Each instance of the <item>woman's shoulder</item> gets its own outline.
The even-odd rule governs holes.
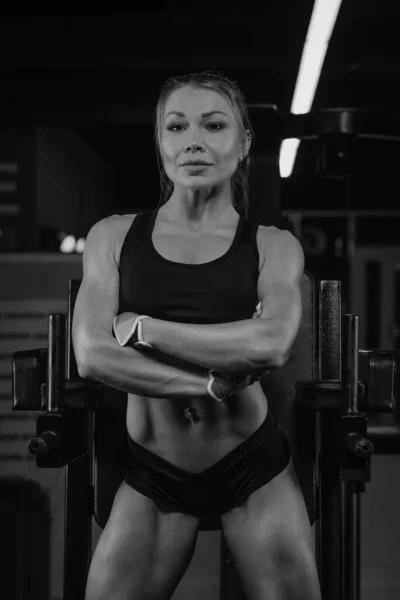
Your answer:
[[[286,229],[282,229],[272,225],[268,226],[258,224],[258,228],[257,233],[260,237],[269,241],[284,243],[290,240],[298,240],[290,231]]]
[[[302,246],[298,240],[289,230],[283,229],[273,226],[269,226],[259,225],[257,232],[257,243],[260,255],[266,258],[272,256],[277,257],[280,255],[286,255],[288,252],[301,255],[303,254]]]
[[[102,218],[93,225],[88,233],[87,240],[90,240],[90,246],[95,249],[99,245],[106,247],[113,253],[117,264],[119,264],[119,259],[122,246],[126,236],[138,213],[134,214],[115,214]]]
[[[294,237],[292,233],[286,229],[280,229],[274,225],[262,225],[257,222],[257,239],[271,243],[283,243],[289,239]]]
[[[131,225],[138,213],[130,213],[126,214],[113,214],[109,216],[102,219],[109,224],[109,227],[117,228],[121,228],[126,227]]]
[[[112,237],[121,235],[121,234],[125,235],[131,226],[135,219],[138,213],[133,213],[131,214],[114,214],[103,218],[96,222],[92,227],[91,231],[96,231],[100,232],[108,237]]]

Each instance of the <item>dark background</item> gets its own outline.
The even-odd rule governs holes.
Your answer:
[[[1,206],[10,202],[10,194],[0,191],[0,247],[3,251],[56,250],[60,230],[84,237],[95,221],[109,214],[156,206],[159,198],[159,179],[154,149],[153,116],[160,89],[167,76],[215,68],[238,82],[249,104],[274,105],[282,118],[288,115],[313,4],[311,0],[268,1],[263,10],[228,10],[227,6],[213,4],[214,9],[173,2],[151,3],[152,10],[96,15],[76,15],[0,14],[0,161],[18,160],[18,189],[13,199],[20,206],[17,218]],[[368,215],[357,223],[357,244],[397,244],[400,219],[395,212],[399,205],[397,188],[400,141],[400,99],[399,2],[368,0],[344,0],[331,39],[311,111],[335,108],[362,110],[374,117],[374,135],[332,139],[326,149],[326,172],[317,169],[320,148],[316,136],[302,140],[292,176],[279,181],[283,226],[292,228],[291,211],[301,211],[303,224],[322,227],[327,238],[339,239],[345,257],[347,252],[347,220],[341,213],[324,218],[331,210],[380,211],[381,217]],[[326,277],[341,278],[340,249],[329,244],[323,257],[309,250],[309,240],[304,240],[309,269],[319,275],[317,263],[323,260]],[[254,200],[276,208],[276,173],[268,191]],[[257,140],[268,138],[269,128],[255,126]],[[0,182],[9,180],[9,175],[0,172]],[[271,123],[271,140],[276,135]]]
[[[84,138],[115,170],[118,182],[112,208],[122,208],[137,204],[141,188],[145,182],[146,198],[140,197],[139,205],[153,204],[158,196],[157,170],[153,148],[152,118],[160,87],[168,76],[206,69],[218,69],[238,82],[249,103],[267,103],[276,105],[279,111],[289,111],[303,46],[313,4],[311,0],[269,1],[264,10],[241,11],[203,7],[197,11],[186,3],[152,3],[153,10],[97,15],[0,15],[0,67],[1,71],[0,126],[9,128],[29,126],[68,127]],[[313,105],[313,110],[335,107],[354,107],[394,114],[398,110],[400,66],[399,44],[400,4],[396,2],[367,0],[345,0],[341,8],[328,51]],[[377,182],[359,183],[351,203],[358,208],[369,207],[390,208],[397,203],[396,183],[399,145],[396,141],[367,141],[362,142],[353,161],[360,177],[379,178]],[[305,175],[314,175],[316,142],[312,140],[301,145],[291,186],[283,189],[283,208],[331,208],[346,203],[339,183],[332,195],[332,186],[307,182]]]

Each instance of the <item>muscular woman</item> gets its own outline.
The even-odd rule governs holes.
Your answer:
[[[236,84],[220,74],[207,72],[168,80],[162,89],[156,110],[155,135],[161,174],[162,198],[156,210],[125,216],[114,215],[95,224],[88,234],[83,259],[84,274],[74,311],[73,340],[79,374],[128,393],[126,424],[129,450],[124,478],[114,500],[110,516],[94,552],[87,583],[86,600],[169,600],[192,559],[201,518],[220,515],[225,537],[248,600],[316,600],[321,598],[308,513],[294,470],[286,437],[268,409],[268,402],[258,380],[262,372],[283,367],[297,333],[301,316],[300,282],[305,261],[300,244],[289,232],[249,222],[246,218],[249,157],[253,135],[244,98]]]

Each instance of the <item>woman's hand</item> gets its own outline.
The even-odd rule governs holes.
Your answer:
[[[215,372],[214,375],[216,378],[213,385],[222,394],[226,397],[239,392],[251,385],[260,379],[261,374],[245,374],[234,376],[230,376]],[[262,306],[260,301],[256,307],[252,317],[254,319],[260,318],[262,313]],[[218,393],[216,393],[217,397]]]
[[[215,371],[209,371],[210,381],[212,378],[211,390],[212,394],[208,394],[216,400],[224,400],[234,394],[238,393],[259,380],[258,376],[252,374],[236,376],[228,376]]]
[[[243,390],[254,383],[260,380],[261,376],[269,372],[270,371],[266,370],[255,374],[244,374],[236,376],[226,375],[213,371],[212,372],[214,379],[212,386],[212,390],[215,395],[222,400],[226,399],[230,396]],[[259,301],[252,316],[253,319],[257,319],[261,317],[263,311],[261,303]]]
[[[115,317],[113,324],[113,334],[121,346],[132,345],[133,341],[134,341],[133,337],[135,336],[135,341],[137,338],[137,326],[135,329],[134,327],[136,319],[141,315],[130,311],[128,312],[121,313]]]
[[[253,319],[256,319],[261,317],[263,309],[262,308],[261,302],[259,302],[256,307],[256,309],[252,316]]]

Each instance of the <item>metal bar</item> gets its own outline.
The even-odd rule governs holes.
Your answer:
[[[361,492],[355,485],[352,497],[352,511],[353,533],[354,546],[353,547],[353,554],[351,562],[354,568],[353,587],[353,600],[360,600],[361,590]]]
[[[65,369],[65,316],[62,314],[49,314],[48,341],[48,363],[47,367],[48,371],[47,376],[48,385],[47,390],[47,412],[56,412],[64,406]]]
[[[317,570],[320,577],[321,571],[321,554],[322,550],[321,545],[321,533],[320,508],[320,493],[321,478],[320,480],[321,462],[321,412],[315,412],[315,479],[317,488],[316,495],[316,508],[317,516],[315,524],[315,555]]]
[[[381,425],[367,424],[367,439],[371,441],[374,446],[374,455],[381,454],[400,454],[400,424],[396,423],[389,425]]]
[[[360,570],[361,566],[360,561],[360,510],[361,506],[360,497],[360,491],[355,483],[343,484],[342,502],[343,506],[342,534],[344,543],[343,546],[343,564],[344,586],[344,596],[345,600],[360,600]]]
[[[346,287],[345,304],[346,308],[350,313],[352,310],[351,306],[352,302],[352,295],[353,273],[355,260],[357,237],[357,228],[358,222],[356,216],[349,216],[346,220],[346,238],[345,243],[347,263],[346,282]]]
[[[358,359],[359,355],[358,338],[358,330],[359,320],[356,315],[347,314],[342,317],[342,350],[341,373],[341,385],[343,414],[352,415],[358,414],[358,392],[359,370]],[[341,508],[342,522],[342,558],[343,580],[343,597],[347,600],[355,600],[355,590],[357,579],[357,567],[354,563],[354,556],[357,552],[357,538],[354,529],[357,525],[355,522],[356,516],[353,505],[354,483],[342,481],[342,504]]]
[[[358,400],[357,396],[358,392],[359,368],[358,361],[359,354],[358,341],[359,320],[358,316],[350,314],[344,314],[342,320],[342,349],[341,372],[343,400],[343,409],[345,414],[358,414]]]
[[[342,481],[342,549],[344,596],[345,600],[357,600],[357,587],[359,576],[360,565],[357,559],[359,552],[359,542],[357,528],[359,528],[357,507],[354,503],[356,492],[354,483]],[[341,386],[343,397],[343,413],[349,415],[359,414],[358,410],[359,352],[358,338],[359,332],[359,318],[355,315],[347,314],[342,317],[342,337]]]
[[[351,575],[351,566],[349,563],[351,556],[351,551],[350,547],[351,543],[351,531],[349,531],[349,526],[351,523],[351,511],[349,506],[350,490],[351,484],[346,485],[343,481],[342,483],[341,490],[341,535],[343,543],[342,548],[341,556],[343,576],[343,594],[342,598],[346,600],[354,600],[349,594],[349,583]]]
[[[335,443],[334,438],[335,431],[332,427],[332,418],[335,418],[331,414],[321,413],[321,446],[319,486],[320,492],[319,512],[320,534],[320,554],[319,558],[320,568],[319,573],[322,597],[325,600],[343,600],[343,572],[342,549],[342,531],[341,524],[342,520],[341,501],[342,490],[341,485],[341,470],[330,458],[332,447]]]
[[[380,336],[382,327],[381,322],[381,315],[382,300],[381,289],[387,289],[383,287],[382,274],[382,263],[374,260],[368,260],[364,266],[365,272],[365,306],[366,310],[365,321],[365,325],[367,329],[366,342],[368,348],[379,348],[380,344]]]
[[[65,486],[64,561],[63,600],[84,600],[89,566],[89,559],[91,552],[91,533],[90,480],[90,461],[89,454],[84,454],[66,466],[65,471]]]

